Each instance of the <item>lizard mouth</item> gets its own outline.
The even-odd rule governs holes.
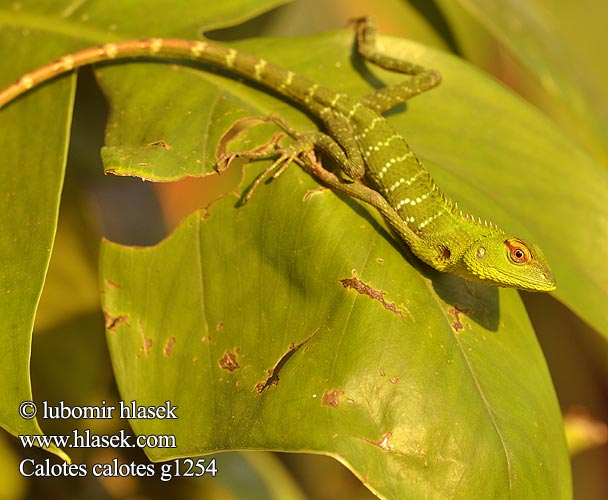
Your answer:
[[[532,292],[548,292],[556,290],[556,282],[552,272],[543,268],[535,268],[533,273],[529,276],[523,277],[519,274],[507,272],[501,272],[505,281],[506,282],[514,283],[510,286]]]

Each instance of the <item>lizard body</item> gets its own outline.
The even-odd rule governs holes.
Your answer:
[[[384,68],[407,74],[410,78],[398,85],[382,88],[361,99],[355,99],[322,86],[303,76],[274,65],[263,59],[210,42],[160,38],[110,43],[76,52],[26,74],[13,84],[0,92],[0,108],[23,93],[45,81],[81,66],[103,61],[136,57],[156,57],[186,59],[211,63],[258,82],[296,102],[323,123],[327,133],[317,132],[306,134],[290,133],[296,140],[289,148],[289,160],[297,154],[302,157],[298,163],[329,186],[361,200],[377,208],[417,257],[440,271],[451,272],[467,279],[489,285],[514,287],[532,291],[550,291],[555,289],[555,281],[543,254],[535,245],[506,234],[494,225],[462,213],[453,202],[444,195],[406,142],[381,114],[407,99],[437,85],[440,81],[440,75],[415,64],[383,54],[377,47],[375,26],[369,17],[356,20],[358,52],[366,59]],[[340,179],[314,159],[310,153],[315,148],[333,161],[350,180]]]

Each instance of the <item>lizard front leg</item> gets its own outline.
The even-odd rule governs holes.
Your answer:
[[[272,163],[258,176],[247,190],[242,200],[244,202],[249,201],[257,187],[267,178],[276,179],[293,161],[304,167],[303,158],[311,159],[314,155],[315,150],[320,151],[330,160],[348,177],[347,181],[358,180],[362,179],[365,173],[365,164],[353,136],[352,124],[346,119],[337,115],[325,119],[326,125],[332,136],[319,131],[305,133],[301,133],[292,128],[285,120],[276,116],[270,116],[263,120],[275,122],[283,131],[277,133],[267,142],[251,150],[222,154],[217,162],[219,172],[226,169],[235,158],[244,158],[250,160],[256,160],[275,159]],[[282,146],[279,141],[288,135],[294,139],[292,143]]]

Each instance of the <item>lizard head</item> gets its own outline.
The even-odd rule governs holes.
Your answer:
[[[555,279],[541,250],[536,246],[521,239],[500,234],[493,234],[476,241],[465,252],[462,258],[463,271],[468,274],[468,278],[485,284],[506,287],[512,287],[530,291],[552,291],[556,289]]]

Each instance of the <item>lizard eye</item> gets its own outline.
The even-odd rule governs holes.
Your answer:
[[[513,238],[505,241],[505,243],[509,251],[509,256],[512,262],[517,264],[528,263],[531,261],[531,253],[527,246],[520,240]]]

